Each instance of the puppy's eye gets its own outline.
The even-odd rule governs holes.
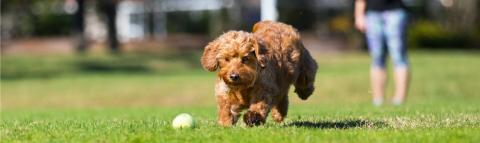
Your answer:
[[[246,64],[248,62],[249,58],[248,56],[244,56],[246,57],[242,57],[242,63]]]
[[[230,59],[228,58],[223,59],[227,62],[229,62]]]

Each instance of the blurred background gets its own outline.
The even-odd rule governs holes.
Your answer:
[[[264,18],[273,18],[296,27],[301,33],[304,44],[315,56],[320,65],[317,96],[313,98],[313,103],[330,102],[328,95],[340,95],[335,97],[346,102],[354,98],[369,104],[370,98],[367,83],[369,62],[363,34],[355,29],[353,15],[354,0],[154,0],[1,0],[1,86],[2,104],[3,108],[127,106],[190,105],[214,105],[213,86],[215,75],[202,70],[199,59],[205,45],[219,35],[229,30],[241,30],[250,31],[253,24]],[[478,60],[480,45],[480,0],[404,0],[410,12],[410,26],[408,30],[408,43],[414,67],[422,67],[438,62],[429,69],[419,70],[417,78],[439,70],[440,65],[449,65],[468,67],[473,66],[471,60]],[[445,94],[452,93],[457,94],[458,89],[466,85],[441,85],[433,87],[447,90]],[[427,95],[439,92],[427,88],[411,91],[415,94]],[[328,83],[342,84],[347,90],[340,90]],[[480,76],[473,73],[464,73],[466,79]],[[448,62],[466,56],[473,59],[463,59],[459,62]],[[413,84],[420,83],[423,78],[413,79]],[[261,12],[267,8],[273,9],[273,13]],[[466,91],[462,95],[472,95],[474,91]],[[454,76],[457,71],[450,71]],[[475,85],[466,83],[467,87]],[[453,86],[458,88],[443,88]]]

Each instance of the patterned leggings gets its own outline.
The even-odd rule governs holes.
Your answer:
[[[372,67],[377,68],[384,69],[386,62],[387,50],[392,59],[395,68],[408,68],[408,64],[406,43],[406,39],[407,15],[406,11],[399,9],[394,10],[390,10],[378,12],[376,11],[367,11],[365,20],[367,41],[369,51],[372,58]],[[387,48],[384,47],[384,41]]]

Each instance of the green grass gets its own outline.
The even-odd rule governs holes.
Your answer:
[[[269,120],[265,126],[250,128],[241,123],[231,128],[220,127],[215,124],[216,112],[213,90],[215,74],[206,72],[200,69],[199,65],[188,60],[179,60],[172,65],[167,65],[172,58],[155,58],[152,62],[167,63],[163,67],[167,70],[179,70],[174,72],[163,72],[159,70],[152,70],[148,72],[100,72],[82,71],[81,64],[53,66],[49,64],[63,60],[46,61],[41,59],[18,57],[2,57],[2,71],[7,70],[13,71],[36,65],[31,63],[45,62],[49,66],[48,71],[54,70],[63,73],[49,76],[23,75],[1,80],[1,103],[2,107],[0,127],[1,142],[480,142],[480,92],[478,91],[480,78],[480,52],[461,52],[451,51],[443,52],[417,51],[411,53],[412,73],[412,83],[408,102],[402,106],[385,105],[381,107],[372,107],[368,79],[369,60],[367,55],[359,54],[331,55],[316,55],[320,67],[314,95],[308,101],[300,101],[294,93],[290,94],[291,103],[288,117],[284,124],[276,124]],[[185,112],[192,114],[198,123],[198,127],[194,129],[176,130],[171,128],[171,120],[178,114]],[[390,80],[388,95],[392,94],[392,85]],[[68,63],[78,63],[76,59],[68,59]],[[147,69],[154,66],[146,65]],[[61,70],[67,67],[67,71]],[[25,61],[20,63],[14,61]]]

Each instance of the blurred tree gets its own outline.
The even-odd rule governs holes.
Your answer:
[[[77,51],[81,53],[84,53],[86,49],[86,38],[84,34],[85,28],[85,0],[76,0],[76,3],[75,2],[75,0],[66,0],[66,5],[74,5],[76,4],[77,7],[75,12],[73,16],[74,18],[74,29],[73,27],[74,34],[77,40],[76,45]]]
[[[108,38],[108,43],[111,53],[119,53],[119,43],[117,34],[116,23],[117,8],[118,0],[98,0],[97,3],[99,11],[104,15],[105,21],[107,26]],[[74,29],[77,40],[77,51],[80,53],[85,53],[87,46],[87,41],[85,35],[85,18],[86,0],[65,0],[65,3],[71,7],[76,7],[76,12],[75,10],[74,17],[75,25]]]
[[[109,46],[112,53],[118,53],[119,51],[119,44],[117,35],[116,22],[117,8],[118,0],[100,0],[98,1],[99,3],[100,11],[105,15],[106,19],[108,35]]]
[[[478,12],[477,9],[478,9],[477,4],[478,0],[440,0],[442,1],[442,5],[445,6],[447,14],[446,23],[448,27],[454,29],[452,30],[457,30],[465,32],[472,32],[473,30],[476,26],[476,20]]]
[[[1,3],[1,21],[2,41],[5,40],[6,36],[9,38],[20,36],[29,36],[34,33],[33,32],[35,27],[34,26],[30,24],[34,18],[31,6],[31,0],[2,0]]]

